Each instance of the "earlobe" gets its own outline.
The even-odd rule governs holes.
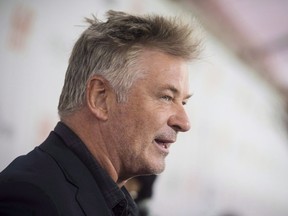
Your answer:
[[[94,115],[96,117],[101,120],[106,121],[108,118],[107,100],[108,92],[108,87],[106,83],[107,82],[103,77],[99,76],[94,76],[88,81],[87,85],[86,94],[86,99],[87,105],[89,109]]]

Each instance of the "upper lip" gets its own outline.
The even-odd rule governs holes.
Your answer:
[[[157,135],[156,135],[154,139],[156,143],[161,144],[161,143],[166,145],[169,148],[172,143],[176,142],[177,133],[174,131],[165,131],[167,132],[160,133]]]
[[[175,142],[177,140],[173,139],[161,138],[155,138],[155,141],[159,143],[171,144]]]
[[[156,136],[154,140],[158,143],[169,144],[169,145],[175,142],[176,140],[176,138],[177,134],[175,133],[170,132],[172,133],[163,133]]]

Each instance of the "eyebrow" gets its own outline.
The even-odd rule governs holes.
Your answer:
[[[175,86],[171,85],[166,85],[161,89],[166,90],[168,90],[172,92],[174,93],[172,94],[178,95],[181,93],[179,91]],[[193,94],[189,94],[183,98],[186,100],[188,100],[191,96],[192,98]]]

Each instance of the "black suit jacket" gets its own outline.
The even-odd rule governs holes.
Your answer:
[[[109,210],[101,193],[98,186],[90,172],[77,156],[72,152],[54,132],[51,132],[46,141],[28,154],[17,158],[0,174],[0,216],[28,215],[51,216],[57,215],[70,216],[79,216],[86,215],[101,216],[110,215]]]

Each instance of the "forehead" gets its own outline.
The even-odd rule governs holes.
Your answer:
[[[161,70],[169,72],[170,70],[187,69],[188,62],[182,58],[168,54],[155,50],[144,50],[139,57],[139,60],[140,66],[153,71],[153,68],[161,69]]]
[[[144,75],[144,80],[149,80],[149,82],[153,83],[159,87],[163,88],[166,86],[174,86],[178,91],[187,90],[188,86],[188,62],[181,58],[163,53],[164,52],[147,50],[148,51],[144,51],[140,58],[139,66],[143,69]]]

